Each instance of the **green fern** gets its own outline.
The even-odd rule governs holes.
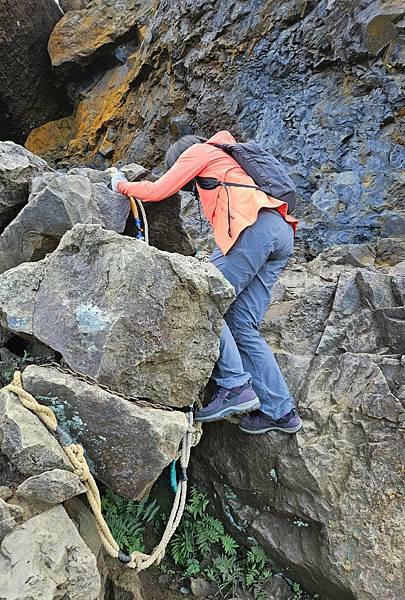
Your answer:
[[[235,593],[238,586],[242,578],[243,572],[241,564],[238,561],[236,554],[228,556],[223,554],[213,560],[214,580],[222,594],[226,594],[231,592]]]
[[[191,577],[196,575],[200,573],[201,571],[201,567],[199,561],[195,559],[194,559],[189,562],[184,574],[185,577]]]
[[[195,518],[202,516],[205,512],[206,508],[208,505],[209,501],[206,495],[202,492],[201,492],[196,488],[192,488],[190,496],[186,509],[186,511],[190,514]]]
[[[225,534],[221,539],[221,544],[224,551],[226,555],[232,555],[236,554],[236,551],[239,546],[236,542],[229,534]]]
[[[208,557],[212,550],[212,546],[220,541],[225,534],[223,524],[213,516],[204,514],[201,518],[201,520],[196,523],[195,532],[196,544],[203,558]]]
[[[124,552],[129,553],[136,551],[145,552],[143,540],[145,525],[154,519],[160,508],[155,501],[150,502],[146,499],[138,502],[124,498],[110,489],[108,489],[102,499],[102,509],[104,516],[114,538],[117,542],[119,546]]]
[[[247,550],[241,549],[237,543],[230,535],[226,533],[223,525],[219,520],[206,512],[209,503],[206,495],[193,487],[190,495],[182,521],[169,546],[169,552],[176,566],[181,569],[182,577],[191,577],[199,574],[215,584],[218,589],[218,595],[223,598],[236,594],[238,588],[243,588],[251,593],[256,600],[263,600],[267,597],[263,587],[264,582],[271,576],[271,571],[267,569],[268,559],[264,551],[258,545]]]
[[[170,546],[170,553],[176,565],[183,567],[187,567],[190,562],[196,560],[195,533],[192,521],[183,520],[183,521],[177,532],[173,537]]]
[[[267,567],[268,559],[263,549],[258,546],[254,546],[247,551],[246,558],[246,564],[244,574],[244,585],[245,589],[252,591],[254,596],[255,600],[259,600],[263,595],[263,584],[271,577],[272,573]]]
[[[246,557],[249,565],[255,566],[259,569],[263,569],[268,561],[266,554],[263,549],[259,546],[254,546],[248,550]]]

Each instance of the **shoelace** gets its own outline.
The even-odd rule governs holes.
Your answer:
[[[212,399],[212,401],[216,401],[218,399],[224,400],[228,391],[226,388],[221,388],[221,387],[217,389]]]

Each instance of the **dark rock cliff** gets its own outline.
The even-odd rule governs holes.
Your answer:
[[[0,140],[12,140],[21,144],[32,129],[51,119],[68,113],[70,109],[65,90],[58,85],[57,77],[52,73],[51,64],[47,50],[47,44],[51,31],[63,13],[54,0],[17,0],[3,0],[0,4],[0,54],[1,58],[0,79]]]
[[[61,71],[74,69],[76,109],[65,139],[59,140],[59,158],[67,162],[84,161],[102,167],[120,159],[156,166],[160,163],[164,150],[177,134],[195,130],[208,135],[221,128],[231,129],[240,138],[253,137],[286,162],[300,193],[301,238],[305,238],[307,251],[312,254],[333,243],[359,243],[379,236],[390,237],[404,234],[403,141],[401,118],[404,20],[400,1],[375,0],[353,3],[346,0],[326,1],[215,0],[125,4],[116,10],[102,10],[102,1],[93,0],[84,11],[70,12],[58,23],[49,44],[53,64]],[[58,124],[33,133],[28,148],[40,154],[54,151],[55,131],[61,132]]]

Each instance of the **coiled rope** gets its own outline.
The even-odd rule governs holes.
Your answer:
[[[113,537],[101,511],[101,500],[97,485],[90,471],[81,445],[73,443],[69,435],[59,427],[56,416],[51,408],[41,404],[28,392],[23,387],[20,371],[15,371],[12,382],[2,389],[16,394],[23,406],[36,414],[57,439],[68,457],[75,473],[85,485],[87,498],[94,515],[101,541],[108,554],[124,563],[138,572],[146,569],[155,563],[159,564],[163,558],[167,547],[181,520],[185,507],[187,491],[187,471],[192,446],[198,444],[202,431],[200,425],[194,426],[193,419],[193,407],[189,406],[187,415],[188,425],[187,430],[181,444],[180,460],[181,472],[170,516],[161,540],[150,555],[136,551],[128,555],[122,551]]]

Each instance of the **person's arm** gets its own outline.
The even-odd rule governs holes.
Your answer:
[[[117,185],[117,191],[128,196],[133,196],[143,201],[159,201],[169,197],[179,191],[183,186],[200,173],[203,168],[207,165],[208,161],[206,150],[202,144],[196,144],[186,150],[166,173],[155,182],[144,181],[138,182],[119,182]]]

